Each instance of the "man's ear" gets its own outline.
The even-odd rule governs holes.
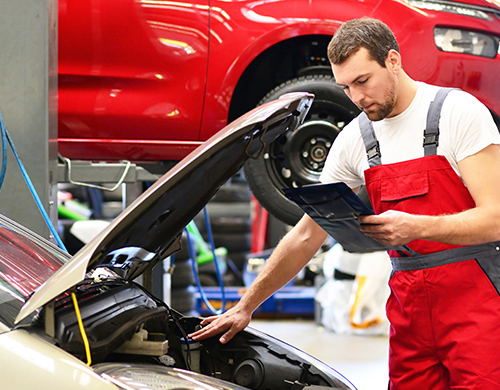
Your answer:
[[[396,50],[392,49],[388,52],[385,63],[387,68],[394,72],[398,72],[401,67],[401,55]]]

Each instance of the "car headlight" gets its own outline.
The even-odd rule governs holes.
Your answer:
[[[231,383],[207,376],[189,371],[161,366],[145,364],[107,363],[102,363],[92,367],[94,371],[118,387],[125,390],[174,390],[178,389],[189,390],[248,390],[245,388]]]
[[[476,6],[468,4],[455,2],[445,1],[414,0],[413,0],[405,0],[406,3],[413,7],[421,9],[443,12],[472,17],[485,20],[490,20],[491,18],[487,11],[491,11],[485,7]]]
[[[460,53],[473,55],[490,58],[495,58],[499,51],[499,38],[495,36],[483,33],[476,32],[453,28],[439,27],[434,27],[434,38],[436,46],[441,50],[447,52]]]

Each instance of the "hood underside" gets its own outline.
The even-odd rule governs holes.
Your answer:
[[[269,143],[288,130],[292,130],[303,121],[312,103],[314,96],[305,92],[288,94],[277,100],[270,102],[247,113],[224,128],[181,161],[163,176],[128,207],[106,228],[42,285],[25,304],[16,318],[16,323],[83,280],[88,272],[98,267],[108,267],[114,270],[127,280],[132,280],[180,248],[180,235],[185,226],[199,213],[221,186],[235,174],[249,158],[258,158]]]

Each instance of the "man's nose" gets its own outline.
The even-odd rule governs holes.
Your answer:
[[[360,107],[360,103],[364,100],[364,95],[360,90],[355,88],[351,88],[350,91],[350,97],[354,104],[355,104]]]

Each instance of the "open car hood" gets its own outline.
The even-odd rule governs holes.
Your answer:
[[[288,94],[277,100],[270,102],[247,113],[225,127],[177,164],[131,204],[106,228],[36,290],[20,311],[16,319],[16,323],[83,280],[88,272],[102,266],[111,268],[127,280],[132,280],[179,249],[182,230],[203,208],[221,186],[239,170],[248,158],[257,158],[266,146],[287,130],[296,128],[304,119],[312,103],[313,95],[304,92]]]

